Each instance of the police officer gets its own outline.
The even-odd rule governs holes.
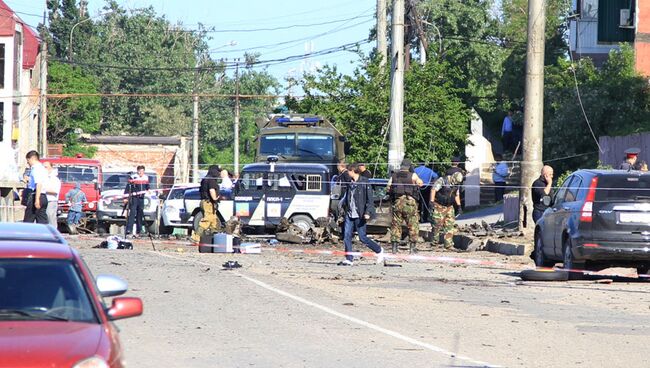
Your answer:
[[[401,239],[402,231],[402,223],[406,220],[409,236],[409,247],[410,253],[415,253],[419,229],[419,222],[418,203],[417,198],[419,194],[419,187],[423,187],[423,182],[416,174],[411,171],[411,161],[405,158],[400,165],[400,170],[392,174],[388,184],[388,192],[391,194],[393,203],[392,209],[391,240],[392,252],[396,253],[398,249],[398,243]]]
[[[434,246],[440,243],[440,235],[444,236],[442,244],[445,249],[449,250],[453,249],[453,237],[455,230],[455,218],[454,205],[460,206],[460,186],[463,180],[463,174],[457,171],[449,175],[442,177],[435,181],[431,193],[430,202],[433,208],[432,219],[433,240]]]
[[[637,158],[641,150],[635,147],[625,150],[626,158],[618,167],[618,169],[623,170],[642,170],[645,163]]]
[[[200,187],[200,195],[201,199],[200,206],[203,213],[203,217],[199,223],[197,231],[194,232],[192,236],[192,241],[199,242],[202,235],[208,231],[219,232],[221,231],[221,224],[217,216],[219,196],[219,185],[218,181],[221,175],[221,168],[217,165],[211,165],[208,169],[207,175],[201,180]]]
[[[145,173],[145,168],[142,164],[137,167],[137,174],[130,177],[124,192],[128,197],[126,200],[129,207],[129,212],[127,222],[125,236],[131,235],[134,223],[136,224],[135,236],[141,233],[144,219],[144,201],[146,193],[150,190],[149,178]]]

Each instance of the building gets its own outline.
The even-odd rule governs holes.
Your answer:
[[[174,184],[180,182],[184,183],[189,181],[189,145],[185,137],[132,136],[82,135],[81,140],[89,146],[97,149],[93,158],[99,160],[103,166],[124,167],[132,167],[135,172],[136,166],[141,165],[156,172],[163,188],[169,188]]]
[[[619,49],[621,43],[630,43],[634,48],[636,56],[636,69],[642,74],[650,77],[650,1],[630,0],[572,0],[573,6],[573,15],[570,19],[569,34],[570,51],[575,59],[586,57],[591,58],[596,66],[600,66],[606,61],[610,51]]]
[[[39,97],[41,64],[40,41],[35,31],[18,17],[4,2],[0,0],[0,148],[3,153],[13,150],[15,158],[13,164],[17,166],[25,164],[21,160],[30,149],[37,149],[39,129]]]
[[[39,124],[39,96],[41,67],[40,42],[36,33],[1,0],[0,1],[0,221],[13,221],[22,218],[22,210],[14,205],[14,192],[23,186],[19,179],[21,170],[26,166],[24,156],[30,150],[38,148]]]

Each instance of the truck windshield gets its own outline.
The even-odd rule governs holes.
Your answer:
[[[74,183],[78,182],[80,183],[87,184],[97,182],[98,176],[98,168],[93,166],[61,165],[57,165],[56,167],[58,170],[58,176],[61,181],[65,183]]]
[[[272,134],[261,136],[260,154],[267,155],[290,156],[309,157],[313,158],[330,159],[334,157],[334,147],[333,136],[320,134],[293,133],[289,134]]]

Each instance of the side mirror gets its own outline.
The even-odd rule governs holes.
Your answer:
[[[344,154],[347,155],[350,153],[351,149],[351,143],[349,141],[345,141],[344,144]]]
[[[143,304],[140,298],[126,297],[120,297],[112,299],[112,305],[107,311],[108,316],[110,320],[115,320],[138,316],[142,315],[143,311]]]
[[[121,295],[125,293],[128,289],[128,284],[122,279],[116,276],[110,275],[98,275],[96,279],[96,285],[99,292],[102,297],[112,297]]]

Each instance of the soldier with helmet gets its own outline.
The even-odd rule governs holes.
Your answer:
[[[400,170],[393,173],[388,184],[388,192],[392,197],[392,203],[391,244],[393,253],[397,253],[398,249],[398,244],[401,240],[402,230],[402,223],[406,220],[409,236],[409,249],[411,254],[417,251],[416,246],[419,230],[419,222],[418,203],[419,187],[423,187],[423,181],[412,170],[411,160],[404,159],[400,166]]]
[[[453,249],[453,237],[455,230],[455,221],[454,204],[460,208],[460,197],[459,190],[463,180],[463,176],[461,172],[455,172],[450,175],[442,177],[435,181],[431,193],[430,201],[433,209],[432,220],[433,240],[434,246],[440,243],[440,235],[443,237],[442,245],[445,249],[449,250]]]

